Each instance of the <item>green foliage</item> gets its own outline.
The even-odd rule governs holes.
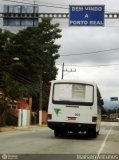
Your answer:
[[[30,72],[31,74],[31,78],[34,78],[35,75],[39,80],[38,76],[42,73],[51,73],[48,75],[55,77],[57,72],[55,65],[55,61],[59,56],[57,53],[60,46],[54,43],[56,39],[61,37],[61,35],[59,34],[61,31],[62,30],[58,29],[58,24],[52,25],[50,19],[43,19],[38,28],[34,27],[30,27],[20,31],[14,37],[12,41],[14,42],[11,46],[12,53],[17,53],[17,55],[20,59],[24,66],[26,70],[26,72]]]
[[[4,93],[6,93],[6,96],[11,97],[9,98],[15,99],[17,97],[22,98],[25,94],[26,96],[28,91],[26,87],[22,84],[10,77],[10,74],[4,71],[3,75],[4,85],[5,83],[4,89]]]
[[[55,65],[55,61],[59,56],[58,51],[60,47],[61,46],[57,44],[56,45],[55,40],[61,37],[61,31],[59,28],[59,24],[53,24],[51,23],[51,19],[47,18],[43,18],[38,27],[29,27],[25,29],[21,30],[16,34],[14,34],[8,31],[0,29],[0,63],[1,67],[4,72],[4,87],[3,89],[6,96],[14,98],[16,97],[29,96],[35,96],[38,100],[39,92],[39,82],[42,76],[43,84],[43,101],[45,105],[45,107],[48,102],[49,90],[49,86],[48,82],[51,80],[56,78],[57,73],[57,69]],[[19,57],[20,61],[19,62],[15,62],[13,61],[13,57]]]
[[[7,51],[8,44],[10,40],[14,35],[14,34],[9,31],[0,29],[0,66],[4,67],[4,64],[5,66],[9,58],[11,61],[11,58],[8,52]]]

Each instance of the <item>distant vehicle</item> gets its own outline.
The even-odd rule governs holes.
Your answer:
[[[54,130],[54,135],[57,136],[62,136],[68,132],[78,133],[79,132],[85,132],[95,138],[99,133],[100,129],[101,117],[101,106],[103,105],[103,101],[100,94],[99,90],[96,84],[94,83],[86,82],[82,81],[66,80],[55,80],[51,82],[51,86],[49,102],[48,111],[48,127]]]

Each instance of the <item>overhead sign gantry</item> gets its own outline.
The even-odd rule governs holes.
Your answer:
[[[105,6],[103,5],[79,5],[81,6],[75,5],[71,5],[69,8],[69,25],[72,26],[104,26],[104,10]]]
[[[107,19],[119,19],[119,12],[104,12],[104,6],[100,5],[95,5],[91,6],[88,5],[84,6],[69,6],[70,13],[37,13],[34,8],[32,12],[22,12],[22,10],[19,11],[21,12],[11,9],[13,10],[8,9],[7,12],[5,9],[4,11],[0,13],[0,18],[3,18],[4,26],[28,26],[28,24],[33,25],[33,26],[38,25],[38,19],[43,18],[48,18],[48,17],[52,19],[69,19],[69,21],[70,25],[75,26],[79,25],[82,26],[104,26],[104,20]],[[12,6],[13,8],[13,5]],[[73,10],[70,10],[71,9]]]

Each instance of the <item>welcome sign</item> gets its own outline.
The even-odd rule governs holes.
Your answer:
[[[105,8],[104,10],[105,6],[103,5],[83,5],[79,6],[75,5],[71,5],[70,7],[69,5],[69,26],[104,26],[104,12]]]

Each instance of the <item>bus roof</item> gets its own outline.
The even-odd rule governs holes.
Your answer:
[[[68,83],[66,82],[71,83],[81,83],[93,85],[96,85],[96,83],[88,81],[75,80],[71,80],[69,79],[67,80],[52,80],[51,83]]]

